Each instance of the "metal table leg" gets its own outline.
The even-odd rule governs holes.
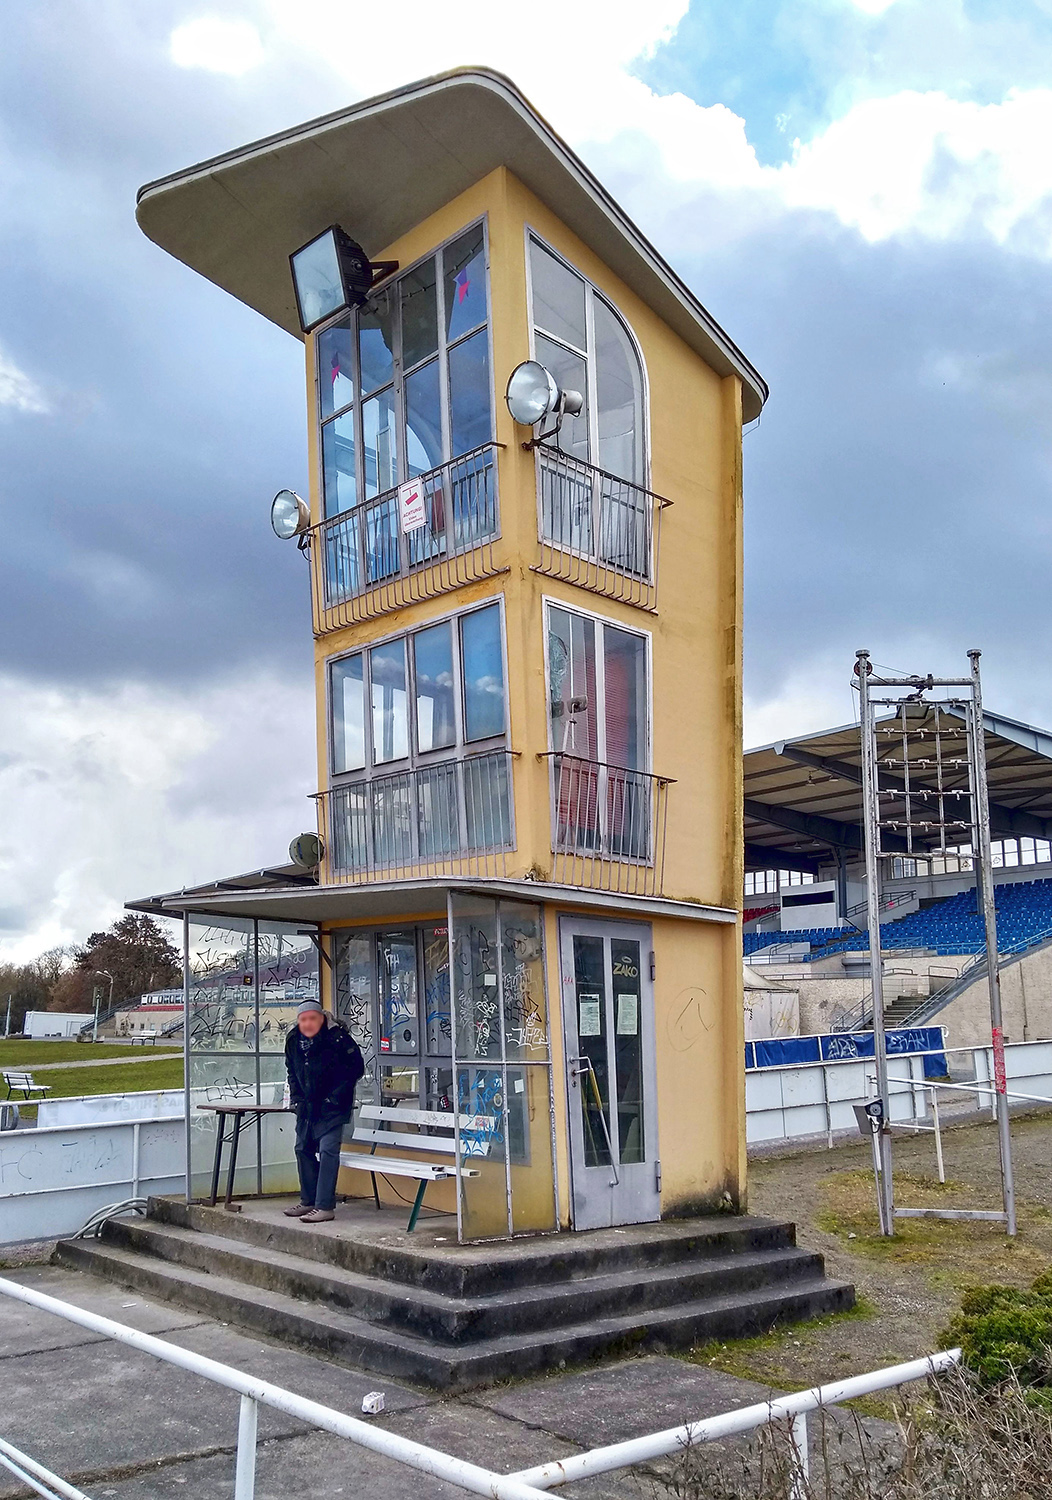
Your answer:
[[[227,1211],[236,1211],[232,1201],[234,1189],[236,1164],[239,1139],[244,1119],[244,1112],[237,1111],[232,1114],[233,1126],[233,1134],[231,1142],[226,1194],[224,1206]]]
[[[221,1112],[216,1112],[216,1140],[210,1198],[209,1202],[211,1207],[216,1206],[221,1163],[221,1154],[225,1130],[225,1115]]]

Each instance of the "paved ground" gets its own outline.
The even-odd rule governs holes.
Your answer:
[[[1021,1235],[1011,1243],[997,1225],[906,1220],[893,1244],[877,1237],[867,1147],[855,1146],[752,1164],[750,1208],[759,1214],[796,1219],[800,1243],[823,1251],[831,1274],[856,1282],[863,1300],[860,1314],[781,1329],[761,1339],[701,1348],[685,1358],[646,1358],[445,1399],[268,1344],[230,1328],[63,1269],[28,1265],[2,1273],[193,1348],[355,1415],[365,1391],[382,1386],[389,1406],[381,1424],[504,1473],[552,1457],[763,1399],[771,1389],[793,1389],[919,1355],[934,1348],[965,1287],[994,1279],[1025,1284],[1052,1262],[1052,1117],[1013,1121]],[[175,1370],[0,1297],[0,1434],[83,1486],[92,1499],[135,1500],[180,1495],[229,1500],[238,1399]],[[370,1500],[443,1500],[462,1492],[269,1412],[261,1429],[258,1500],[368,1495]],[[899,1202],[992,1207],[1000,1189],[995,1130],[986,1123],[949,1130],[945,1144],[948,1184],[938,1187],[930,1137],[898,1140],[895,1150]],[[617,1475],[559,1492],[580,1500],[648,1500],[669,1495],[657,1472]],[[423,1233],[440,1244],[448,1229],[437,1219]],[[0,1500],[20,1492],[0,1478]]]
[[[358,1414],[364,1393],[382,1387],[388,1406],[380,1425],[505,1473],[586,1448],[657,1430],[766,1397],[765,1388],[678,1359],[651,1357],[445,1399],[262,1342],[234,1329],[61,1268],[47,1266],[6,1273],[23,1283],[240,1368],[348,1413]],[[120,1500],[193,1495],[195,1500],[230,1500],[239,1398],[201,1379],[0,1296],[0,1385],[4,1393],[0,1435],[92,1495]],[[302,1500],[341,1495],[381,1500],[452,1500],[465,1492],[272,1411],[262,1411],[256,1493],[259,1500]],[[608,1476],[558,1491],[577,1500],[644,1500],[655,1492],[652,1472]],[[28,1493],[0,1469],[0,1497]]]

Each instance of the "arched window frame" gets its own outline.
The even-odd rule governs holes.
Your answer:
[[[641,438],[642,460],[640,477],[632,481],[649,490],[651,453],[649,380],[647,366],[640,343],[630,323],[611,298],[539,232],[527,225],[524,242],[531,358],[537,358],[536,335],[540,333],[585,361],[588,382],[587,399],[589,463],[596,467],[603,467],[598,463],[599,447],[596,354],[594,326],[594,305],[596,298],[606,307],[624,331],[636,358],[640,381]],[[583,350],[569,342],[565,337],[538,324],[535,313],[531,253],[531,242],[536,243],[583,283],[585,291],[586,333],[588,348]]]

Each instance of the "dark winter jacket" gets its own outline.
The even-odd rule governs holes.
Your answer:
[[[347,1121],[353,1112],[355,1087],[364,1072],[364,1062],[360,1049],[347,1030],[326,1017],[326,1024],[310,1042],[310,1047],[305,1051],[301,1045],[302,1035],[297,1026],[291,1029],[286,1039],[285,1056],[289,1084],[290,1104],[303,1117],[309,1115],[312,1120]]]

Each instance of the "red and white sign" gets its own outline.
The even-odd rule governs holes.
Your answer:
[[[410,481],[399,486],[398,493],[400,528],[403,533],[408,533],[424,527],[427,523],[424,487],[418,481]]]

